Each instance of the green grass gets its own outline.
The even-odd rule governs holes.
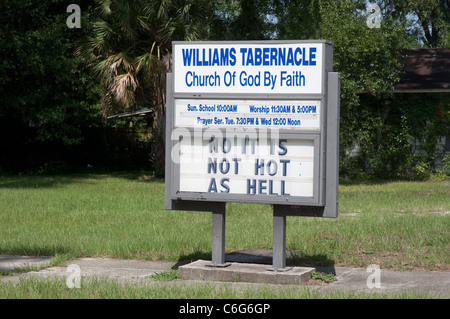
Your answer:
[[[330,273],[326,273],[315,271],[314,270],[311,274],[311,277],[314,279],[319,279],[327,283],[337,281],[337,279],[334,275]]]
[[[81,256],[176,260],[183,259],[211,258],[211,214],[203,212],[164,211],[164,181],[146,178],[144,173],[114,173],[108,174],[90,174],[43,176],[0,176],[0,254],[33,255],[50,255],[59,260]],[[287,249],[295,252],[288,260],[288,264],[338,265],[365,266],[375,263],[384,268],[398,269],[450,270],[450,183],[446,181],[418,182],[343,182],[340,186],[339,218],[335,219],[304,217],[287,217]],[[229,203],[227,207],[226,251],[249,248],[272,248],[272,208],[268,205]]]
[[[173,269],[169,269],[164,271],[152,274],[150,277],[152,280],[159,281],[169,281],[181,279],[180,274],[179,276],[178,270]]]
[[[144,285],[129,283],[121,283],[112,280],[98,279],[82,280],[79,288],[68,289],[64,280],[54,278],[48,279],[31,278],[17,282],[0,282],[1,298],[8,299],[326,299],[408,299],[439,299],[443,296],[428,293],[409,291],[400,293],[358,293],[337,291],[329,292],[322,292],[308,286],[290,287],[281,287],[261,286],[257,288],[235,288],[225,285],[218,287],[208,283],[195,285]]]
[[[162,181],[152,181],[140,180],[134,175],[83,175],[79,176],[11,177],[0,178],[0,248],[2,253],[33,255],[47,255],[68,254],[72,256],[106,256],[127,258],[172,259],[177,258],[185,251],[204,251],[208,249],[208,242],[204,234],[210,231],[208,225],[208,214],[197,214],[165,211],[163,207],[164,197],[164,185]],[[190,250],[192,235],[200,239],[197,246]]]

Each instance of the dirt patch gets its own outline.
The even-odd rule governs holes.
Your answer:
[[[430,214],[437,214],[443,216],[450,214],[450,212],[448,209],[448,207],[438,207],[431,210],[421,209],[423,210],[413,210],[413,214],[415,215]]]
[[[312,278],[310,279],[304,283],[304,285],[311,286],[325,286],[329,284],[323,280],[314,278]]]

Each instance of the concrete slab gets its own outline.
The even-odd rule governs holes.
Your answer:
[[[37,271],[31,271],[23,273],[19,273],[12,276],[4,277],[3,280],[8,281],[16,281],[22,279],[31,277],[46,278],[67,278],[72,272],[69,266],[74,265],[79,271],[80,276],[84,278],[107,278],[122,281],[137,280],[144,279],[156,273],[171,269],[176,264],[175,262],[161,261],[129,260],[125,260],[109,258],[81,258],[76,260],[70,261],[64,266],[56,266],[47,268]]]
[[[0,271],[14,271],[21,268],[32,267],[42,267],[47,265],[50,261],[51,257],[47,256],[26,256],[4,255],[0,255]]]
[[[247,282],[273,284],[283,284],[296,285],[304,283],[311,278],[312,271],[315,271],[315,268],[305,267],[294,267],[290,270],[281,272],[271,271],[268,270],[268,265],[261,264],[239,263],[233,262],[227,267],[211,267],[211,261],[201,260],[196,261],[179,267],[178,271],[181,278],[187,280],[202,280],[211,281],[234,282]]]
[[[67,278],[70,274],[68,266],[75,265],[79,266],[80,275],[85,278],[107,278],[124,282],[137,282],[152,285],[195,285],[204,283],[216,285],[225,285],[236,288],[256,287],[261,283],[278,285],[275,287],[287,287],[301,284],[309,279],[314,268],[296,267],[286,272],[277,272],[267,271],[271,266],[271,257],[269,252],[265,250],[248,250],[234,254],[225,260],[232,264],[225,268],[216,268],[207,266],[211,261],[201,260],[187,264],[183,262],[132,260],[125,260],[109,258],[82,258],[70,261],[64,265],[55,267],[50,267],[37,271],[29,271],[0,277],[0,282],[16,282],[26,278],[51,278],[58,277]],[[332,265],[327,267],[316,267],[317,271],[334,274],[338,280],[330,284],[307,287],[321,291],[344,291],[358,293],[400,293],[404,291],[417,291],[450,298],[450,272],[396,271],[380,269],[379,278],[379,287],[370,283],[374,273],[365,268],[336,267]],[[38,256],[18,256],[0,255],[0,271],[11,271],[28,266],[45,267],[52,257]],[[156,282],[149,277],[155,273],[178,268],[181,277],[186,280],[177,280],[169,282]],[[307,268],[306,274],[302,274],[301,270]],[[252,262],[236,262],[232,259]]]
[[[374,273],[364,268],[341,268],[337,277],[338,280],[328,285],[321,287],[320,290],[325,291],[351,291],[357,293],[399,293],[409,291],[414,291],[448,297],[450,293],[450,272],[393,271],[391,270],[380,269],[378,280],[374,280]]]
[[[174,262],[160,261],[130,260],[125,260],[105,258],[97,259],[99,258],[82,258],[69,263],[67,265],[75,265],[79,267],[81,276],[86,277],[91,276],[89,277],[109,278],[121,280],[144,278],[148,277],[156,273],[171,269],[175,263]],[[63,267],[62,270],[66,276],[67,267]],[[52,270],[50,267],[48,270]]]

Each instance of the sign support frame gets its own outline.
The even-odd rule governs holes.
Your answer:
[[[226,214],[225,209],[225,205],[222,206],[224,207],[212,212],[212,263],[208,266],[215,267],[226,267],[232,264],[225,262],[225,218]]]
[[[332,72],[332,45],[330,50],[324,50],[324,71],[322,101],[327,106],[323,108],[323,130],[320,134],[322,152],[320,156],[320,168],[323,173],[318,187],[323,187],[321,200],[318,205],[305,203],[298,205],[273,203],[273,252],[272,267],[267,270],[283,272],[289,270],[293,267],[286,267],[286,216],[337,217],[338,209],[338,188],[332,185],[338,185],[339,147],[339,119],[340,97],[340,73]],[[167,83],[166,106],[166,136],[165,205],[165,209],[172,210],[203,211],[212,212],[212,267],[225,267],[231,264],[225,262],[225,237],[226,201],[216,201],[212,198],[190,199],[174,198],[173,191],[176,183],[173,178],[174,173],[170,171],[173,166],[171,159],[171,152],[174,145],[171,134],[173,129],[174,107],[174,99],[188,96],[206,98],[211,97],[228,99],[227,94],[190,94],[174,92],[174,77],[173,73],[168,73],[166,79]],[[234,94],[233,98],[243,97],[269,99],[257,94]],[[301,98],[317,98],[318,94],[301,94]],[[286,94],[283,99],[300,97],[300,95]],[[286,43],[281,40],[277,43]],[[330,44],[326,40],[324,44]]]
[[[294,267],[286,267],[286,215],[282,213],[277,212],[276,213],[274,209],[273,218],[273,236],[272,259],[272,267],[268,268],[267,271],[281,272],[285,272],[290,270]]]

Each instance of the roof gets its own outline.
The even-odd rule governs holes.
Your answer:
[[[430,49],[423,48],[419,49],[405,49],[401,51],[404,62],[404,69],[405,73],[401,76],[401,81],[394,86],[396,92],[450,92],[450,48],[436,48]]]

